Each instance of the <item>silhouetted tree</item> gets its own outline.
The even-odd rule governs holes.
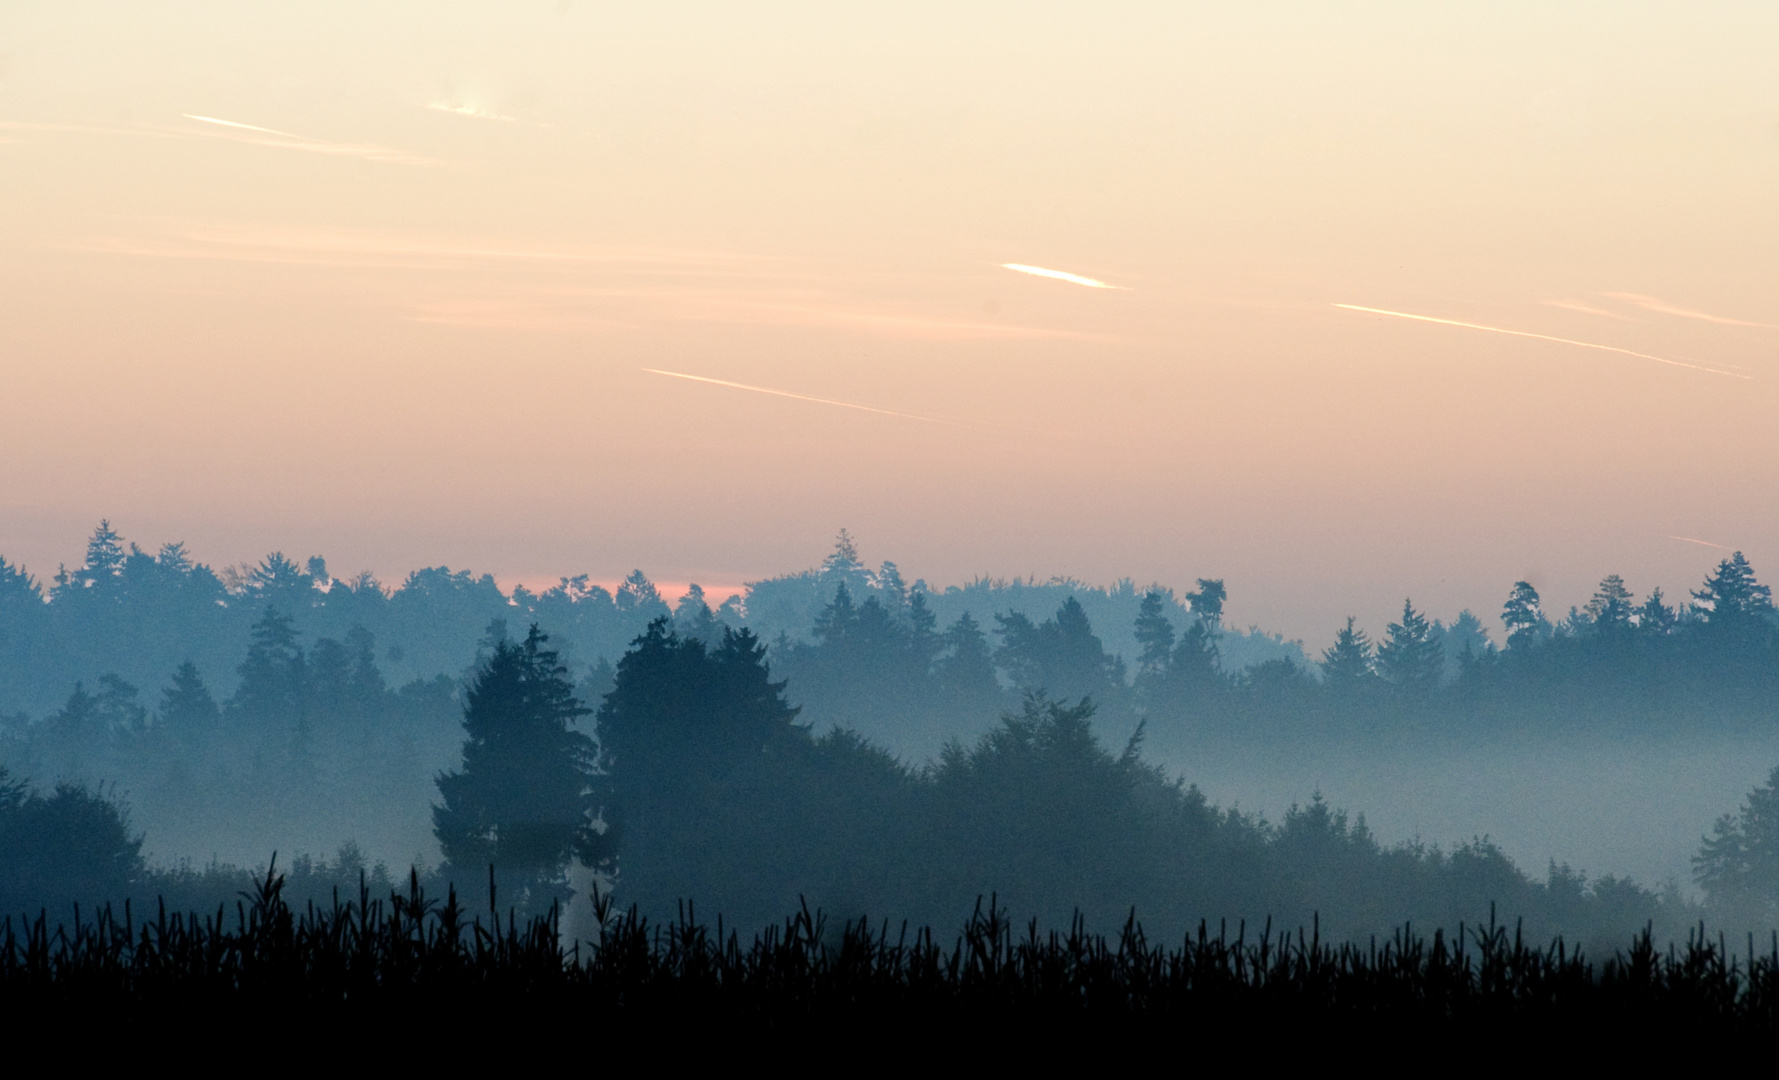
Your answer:
[[[1375,675],[1372,643],[1364,631],[1355,628],[1355,617],[1349,616],[1343,629],[1339,631],[1334,644],[1323,652],[1321,664],[1326,685],[1335,690],[1350,690],[1371,681]]]
[[[220,710],[194,663],[187,659],[175,672],[171,682],[163,691],[156,724],[176,741],[189,749],[215,735],[220,718]]]
[[[10,612],[29,605],[42,606],[43,600],[41,589],[35,579],[21,566],[9,562],[0,555],[0,611]]]
[[[1695,879],[1713,900],[1756,905],[1769,908],[1779,904],[1779,768],[1772,770],[1765,784],[1751,791],[1736,815],[1725,814],[1714,823],[1712,836],[1705,839],[1693,862]]]
[[[727,631],[717,649],[675,633],[666,619],[656,619],[617,664],[615,683],[596,714],[600,775],[598,789],[604,820],[611,824],[619,886],[655,909],[685,896],[723,905],[730,913],[764,911],[752,898],[768,894],[782,904],[784,877],[806,852],[797,838],[819,824],[796,799],[803,782],[800,765],[811,746],[807,730],[794,723],[798,711],[783,700],[783,683],[772,681],[764,647],[749,631]]]
[[[995,616],[1003,641],[995,659],[1019,689],[1076,698],[1090,698],[1102,704],[1118,696],[1123,689],[1122,664],[1106,654],[1098,637],[1093,632],[1085,611],[1076,599],[1070,596],[1052,618],[1039,625],[1017,612]]]
[[[1640,632],[1653,637],[1662,637],[1672,632],[1677,624],[1677,614],[1674,608],[1665,604],[1661,588],[1656,587],[1637,610],[1637,626]]]
[[[994,709],[1001,693],[993,662],[993,653],[986,634],[969,612],[964,612],[943,635],[944,654],[935,665],[936,680],[943,699],[974,709]]]
[[[1221,661],[1215,624],[1203,618],[1194,618],[1176,645],[1167,676],[1168,693],[1179,699],[1189,701],[1225,688],[1227,681],[1221,669]]]
[[[641,570],[637,569],[627,576],[616,594],[615,603],[620,613],[635,612],[653,618],[669,614],[667,606],[654,585]]]
[[[1202,621],[1209,622],[1214,627],[1220,625],[1227,594],[1223,579],[1201,579],[1197,579],[1198,590],[1186,593],[1186,597],[1191,611]]]
[[[84,572],[78,575],[83,585],[90,586],[121,575],[126,557],[120,535],[110,527],[108,520],[103,519],[88,542]]]
[[[592,740],[573,725],[589,711],[574,694],[574,687],[556,653],[544,647],[549,638],[533,624],[523,644],[500,640],[464,695],[463,726],[466,735],[461,768],[436,778],[440,801],[433,809],[434,831],[448,864],[464,869],[489,865],[524,878],[530,887],[554,885],[572,856],[594,865],[609,856],[609,843],[596,825],[590,784],[596,753]]]
[[[1611,574],[1602,580],[1598,588],[1584,610],[1594,628],[1601,633],[1619,633],[1628,630],[1635,610],[1632,595],[1619,574]]]
[[[915,589],[906,603],[905,617],[907,625],[908,657],[907,669],[914,677],[923,679],[931,674],[944,648],[944,643],[937,630],[937,619],[928,602],[925,589]]]
[[[1176,635],[1172,622],[1164,615],[1167,598],[1159,589],[1150,589],[1143,597],[1135,625],[1135,635],[1140,651],[1139,656],[1138,679],[1153,680],[1164,676],[1171,661]]]
[[[704,590],[697,583],[692,583],[675,608],[672,622],[676,631],[683,636],[695,638],[712,647],[720,642],[723,626],[715,616],[707,603]]]
[[[1405,601],[1402,622],[1388,624],[1386,639],[1377,647],[1377,667],[1387,682],[1402,690],[1425,691],[1437,686],[1444,667],[1444,659],[1438,643],[1433,639],[1431,625],[1425,616],[1415,610],[1410,601]]]
[[[1503,608],[1502,619],[1508,632],[1507,640],[1509,648],[1525,649],[1534,644],[1546,633],[1549,624],[1542,612],[1540,595],[1528,581],[1518,581],[1514,585],[1511,593]]]
[[[771,680],[763,645],[749,632],[726,631],[722,644],[712,651],[700,641],[679,636],[665,619],[656,619],[617,665],[615,684],[596,715],[600,765],[617,800],[662,796],[677,787],[706,783],[754,760],[766,747],[793,731],[796,711],[782,699],[783,684]]]
[[[1722,626],[1741,626],[1753,623],[1758,618],[1773,612],[1770,587],[1758,582],[1751,567],[1741,551],[1737,551],[1728,559],[1723,560],[1704,584],[1703,588],[1692,593],[1694,599],[1704,605],[1710,623]]]
[[[0,906],[0,910],[20,912],[42,905],[61,906],[71,901],[91,905],[107,900],[122,900],[144,872],[141,834],[133,834],[125,810],[88,788],[63,783],[47,797],[32,792],[25,783],[13,781],[5,769],[0,767]]]
[[[275,606],[268,607],[252,627],[249,650],[238,669],[241,681],[231,703],[234,708],[259,718],[296,722],[301,715],[307,680],[307,657],[299,642],[292,618]]]

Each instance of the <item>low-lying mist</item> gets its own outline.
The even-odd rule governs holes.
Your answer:
[[[1351,623],[1314,659],[1297,642],[1225,628],[1223,580],[1182,593],[1068,581],[907,582],[893,562],[869,571],[845,534],[820,568],[755,583],[715,606],[696,588],[670,606],[639,571],[614,593],[576,577],[538,594],[442,567],[412,573],[398,589],[273,554],[252,571],[218,574],[168,544],[151,556],[101,525],[82,565],[46,586],[0,559],[0,761],[13,818],[41,823],[91,818],[94,805],[122,807],[115,873],[63,876],[83,888],[196,895],[238,887],[239,870],[304,856],[294,880],[332,888],[358,871],[485,879],[489,862],[538,903],[602,882],[622,902],[668,911],[682,897],[741,921],[772,921],[803,899],[864,913],[953,921],[978,891],[1063,921],[1076,906],[1098,921],[1119,918],[1132,905],[1177,929],[1200,917],[1305,918],[1320,911],[1349,933],[1381,931],[1412,916],[1426,921],[1484,917],[1492,902],[1549,929],[1606,936],[1651,920],[1678,928],[1703,911],[1749,922],[1769,917],[1759,869],[1726,871],[1725,844],[1770,856],[1747,817],[1720,825],[1779,763],[1779,632],[1766,588],[1740,556],[1725,560],[1687,604],[1637,599],[1610,575],[1587,608],[1550,620],[1520,582],[1509,588],[1497,633],[1469,611],[1445,624],[1412,607],[1373,640]],[[68,848],[5,886],[6,902],[66,901],[56,870],[85,857]],[[490,687],[505,663],[514,684],[556,688],[523,753],[500,749],[534,700]]]

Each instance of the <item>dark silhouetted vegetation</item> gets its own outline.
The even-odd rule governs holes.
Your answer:
[[[1779,1020],[1779,938],[1757,953],[1752,938],[1739,956],[1698,930],[1681,950],[1663,950],[1645,933],[1597,962],[1559,940],[1543,947],[1494,922],[1423,935],[1406,929],[1369,946],[1326,941],[1312,928],[1207,926],[1169,940],[1152,940],[1133,914],[1113,936],[1090,932],[1078,918],[1064,931],[1017,925],[996,904],[981,904],[956,936],[859,918],[837,926],[809,908],[751,939],[695,920],[689,909],[665,925],[600,904],[596,934],[569,947],[556,913],[503,923],[496,893],[476,915],[450,890],[440,903],[415,880],[385,898],[364,886],[329,904],[293,909],[282,895],[284,881],[270,870],[249,895],[213,914],[105,909],[73,925],[7,920],[0,944],[0,1009],[40,1034],[105,1017],[112,1034],[164,1036],[201,1016],[210,1034],[287,1031],[292,1023],[325,1024],[372,1019],[391,1037],[444,1034],[454,1054],[479,1054],[464,1024],[596,1022],[605,1042],[695,1055],[697,1046],[653,1041],[670,1035],[714,1048],[739,1035],[779,1053],[894,1031],[905,1036],[882,1049],[892,1056],[972,1044],[999,1057],[1114,1057],[1134,1045],[1099,1043],[1093,1036],[1289,1034],[1304,1054],[1324,1052],[1320,1038],[1405,1040],[1450,1035],[1469,1060],[1550,1040],[1587,1047],[1596,1060],[1621,1039],[1642,1047],[1652,1031],[1683,1041],[1768,1034]]]
[[[7,709],[49,708],[8,717],[0,745],[0,842],[11,909],[169,896],[183,908],[213,906],[246,888],[249,861],[268,849],[340,852],[292,861],[286,888],[307,902],[411,864],[417,887],[480,876],[490,864],[513,909],[532,913],[600,887],[657,924],[692,899],[746,934],[807,902],[847,919],[866,914],[938,926],[983,893],[1043,925],[1110,931],[1134,905],[1153,933],[1175,939],[1208,918],[1319,925],[1331,940],[1361,940],[1399,925],[1472,926],[1494,906],[1543,941],[1561,932],[1599,952],[1644,929],[1668,942],[1704,916],[1718,925],[1772,926],[1778,907],[1771,781],[1703,842],[1693,897],[1555,863],[1533,877],[1485,836],[1446,846],[1385,838],[1309,789],[1276,819],[1216,804],[1193,782],[1195,763],[1228,752],[1309,757],[1352,746],[1362,755],[1420,739],[1429,766],[1463,774],[1469,749],[1567,731],[1603,740],[1769,731],[1778,717],[1779,641],[1769,592],[1738,552],[1677,607],[1610,574],[1590,602],[1553,621],[1530,583],[1513,584],[1503,609],[1504,649],[1468,611],[1445,624],[1408,602],[1375,639],[1349,619],[1317,664],[1275,636],[1225,627],[1230,588],[1206,577],[1188,592],[1013,580],[933,590],[887,563],[869,572],[846,535],[819,569],[756,584],[713,609],[696,588],[670,608],[639,571],[612,592],[575,577],[539,595],[445,569],[416,572],[396,591],[273,554],[256,567],[215,574],[172,544],[149,556],[101,524],[79,569],[59,572],[47,594],[22,569],[0,562],[0,661]],[[513,618],[531,627],[523,643],[505,635]]]

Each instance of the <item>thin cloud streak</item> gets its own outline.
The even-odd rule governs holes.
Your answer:
[[[1124,290],[1128,287],[1115,285],[1096,279],[1061,271],[1024,264],[1005,263],[999,265],[1003,268],[1024,274],[1058,280],[1098,289]]]
[[[1595,307],[1572,300],[1553,300],[1547,299],[1542,303],[1556,308],[1625,321],[1640,322],[1643,321],[1621,313]]]
[[[1541,340],[1621,354],[1665,364],[1743,380],[1752,380],[1752,376],[1638,352],[1613,346],[1448,319],[1342,303],[1335,303],[1330,306],[1342,309],[1437,324],[1446,325]]]
[[[472,106],[464,105],[458,106],[446,104],[442,102],[433,102],[426,105],[428,109],[468,118],[513,123],[520,122],[517,118],[498,113],[478,109]]]
[[[1750,321],[1715,315],[1670,304],[1657,298],[1631,293],[1609,292],[1600,294],[1631,303],[1650,311],[1708,322],[1716,324],[1768,329],[1779,329],[1773,324]]]
[[[269,139],[229,137],[248,144],[355,158],[377,162],[423,166],[438,166],[443,162],[372,144],[353,144],[335,143],[254,125],[195,114],[180,114],[183,118],[233,130],[273,136]]]
[[[866,297],[827,294],[821,266],[784,258],[723,251],[636,247],[542,248],[499,247],[456,239],[370,231],[229,228],[175,221],[151,223],[137,235],[96,236],[50,245],[59,249],[131,257],[377,271],[409,271],[480,277],[471,294],[452,297],[453,286],[440,281],[405,286],[390,278],[391,292],[423,295],[408,303],[417,322],[550,331],[662,322],[710,322],[831,328],[875,335],[958,341],[1023,340],[1118,340],[1106,334],[1064,328],[957,319]],[[627,302],[624,316],[601,307],[611,301]]]
[[[311,142],[316,141],[308,137],[295,134],[253,125],[194,114],[181,114],[184,118],[236,129],[252,131]]]
[[[1689,543],[1708,547],[1726,551],[1733,551],[1734,549],[1728,546],[1707,541],[1693,538],[1669,534],[1669,538]]]
[[[735,382],[658,369],[642,368],[646,372],[686,380],[704,383],[808,402],[829,405],[888,416],[950,426],[969,427],[979,426],[947,419],[882,409],[865,405],[811,396]]]

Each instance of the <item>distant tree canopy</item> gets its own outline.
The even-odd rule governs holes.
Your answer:
[[[861,911],[885,897],[944,919],[959,890],[1013,888],[1040,907],[1080,895],[1185,896],[1223,905],[1309,886],[1272,851],[1321,851],[1352,880],[1391,889],[1397,872],[1433,890],[1475,870],[1466,888],[1532,889],[1485,844],[1438,856],[1390,850],[1313,804],[1275,825],[1220,811],[1151,769],[1138,750],[1185,762],[1206,748],[1292,747],[1295,753],[1409,732],[1522,733],[1611,724],[1614,731],[1768,730],[1779,695],[1779,632],[1769,592],[1740,553],[1721,562],[1683,604],[1607,575],[1589,600],[1553,623],[1531,583],[1515,582],[1502,609],[1505,649],[1469,611],[1444,624],[1409,603],[1376,639],[1349,618],[1315,665],[1291,643],[1225,626],[1231,594],[1221,579],[1202,578],[1191,592],[1014,580],[934,590],[887,562],[869,571],[846,535],[817,570],[760,583],[714,608],[698,588],[670,607],[640,571],[609,591],[580,576],[539,594],[440,567],[415,572],[393,591],[366,577],[335,579],[323,559],[271,555],[256,566],[211,572],[174,543],[147,554],[102,523],[80,568],[61,570],[50,587],[0,559],[0,763],[71,806],[83,793],[124,791],[161,851],[206,853],[223,841],[262,859],[268,834],[315,852],[355,839],[380,852],[444,853],[454,874],[496,864],[558,895],[572,859],[597,867],[660,912],[682,895],[776,916],[805,889]],[[1759,815],[1731,820],[1701,855],[1700,883],[1715,896],[1759,893]],[[1062,808],[1031,822],[1033,791]],[[507,619],[533,627],[524,643],[507,640]],[[1127,863],[1085,846],[1090,840],[1126,853]],[[992,882],[984,866],[1032,877]]]

